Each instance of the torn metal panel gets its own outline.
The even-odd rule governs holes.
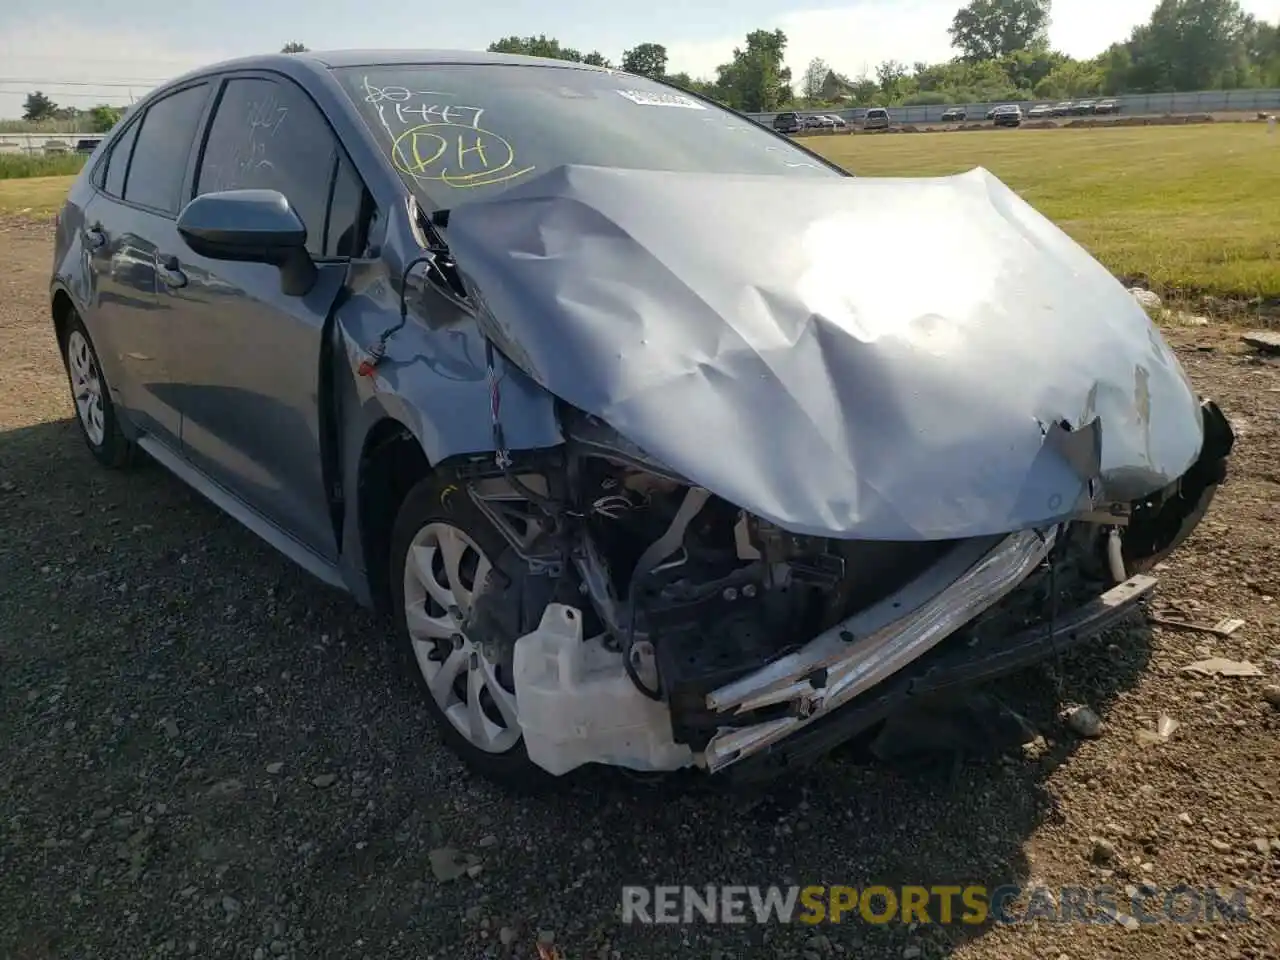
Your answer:
[[[1202,441],[1202,420],[1184,370],[1143,311],[1113,277],[1069,237],[984,170],[940,179],[814,178],[691,174],[564,166],[452,211],[446,237],[461,267],[485,293],[482,321],[497,343],[549,391],[602,420],[689,480],[793,532],[846,538],[916,540],[985,536],[1053,522],[1090,507],[1091,495],[1126,502],[1171,484],[1195,460]],[[1078,441],[1064,442],[1049,425],[1066,423],[1073,433],[1090,427]],[[1094,439],[1102,489],[1090,491]]]
[[[386,341],[386,354],[369,376],[357,375],[360,364],[399,311],[400,280],[381,261],[353,262],[347,280],[350,295],[337,312],[338,345],[354,380],[356,408],[346,434],[358,442],[379,419],[390,418],[402,423],[416,436],[429,462],[435,464],[454,456],[493,452],[493,434],[490,386],[486,378],[485,339],[463,306],[430,280],[411,279],[410,301],[417,316],[430,318],[430,323],[415,320],[406,324]],[[504,356],[496,358],[506,440],[513,450],[554,447],[563,441],[555,411],[555,399]],[[422,251],[411,244],[406,211],[397,209],[388,236],[389,257],[399,270]]]

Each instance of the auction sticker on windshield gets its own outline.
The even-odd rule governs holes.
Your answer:
[[[616,92],[625,98],[639,105],[672,107],[689,109],[706,110],[705,106],[691,98],[672,93],[655,93],[644,91],[618,89]]]

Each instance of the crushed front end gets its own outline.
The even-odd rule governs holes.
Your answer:
[[[468,628],[512,677],[527,752],[533,761],[556,775],[592,762],[651,772],[693,766],[751,777],[771,776],[823,753],[907,705],[908,698],[1009,672],[1097,634],[1133,608],[1156,584],[1148,571],[1195,528],[1223,478],[1234,435],[1215,403],[1201,404],[1204,439],[1199,457],[1179,481],[1135,503],[1098,502],[1061,521],[1001,534],[949,540],[876,541],[794,535],[739,508],[664,467],[592,416],[566,416],[567,447],[550,459],[532,457],[501,470],[477,463],[459,476],[474,501],[506,536],[512,549],[480,592]]]
[[[779,178],[623,170],[566,165],[449,214],[448,244],[483,297],[476,318],[493,346],[558,401],[564,447],[504,456],[494,394],[496,469],[478,453],[467,487],[522,559],[477,601],[496,655],[509,665],[528,757],[556,774],[593,761],[652,771],[692,765],[714,772],[775,766],[854,734],[910,691],[1002,673],[1093,633],[1134,606],[1153,586],[1149,571],[1195,527],[1222,479],[1233,436],[1217,406],[1199,399],[1177,357],[1132,297],[1087,251],[985,170],[944,178]],[[942,270],[929,285],[910,282],[902,249]],[[867,284],[868,274],[902,281]]]

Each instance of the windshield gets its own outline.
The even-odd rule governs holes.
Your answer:
[[[669,171],[836,177],[842,174],[747,118],[644,78],[613,72],[524,65],[446,64],[368,66],[333,70],[364,121],[409,188],[433,206],[446,207],[495,195],[513,184],[566,164]]]

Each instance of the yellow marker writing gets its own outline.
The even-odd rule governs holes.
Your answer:
[[[514,148],[506,139],[492,132],[470,125],[448,122],[434,122],[414,126],[397,136],[393,144],[392,157],[397,169],[419,180],[438,181],[455,188],[488,186],[512,180],[533,170],[533,166],[516,168]]]
[[[464,147],[463,138],[460,134],[457,139],[457,150],[458,164],[461,169],[466,166],[466,155],[474,153],[478,156],[480,164],[482,168],[487,168],[487,160],[485,155],[483,138],[477,136],[473,145],[469,147]]]

